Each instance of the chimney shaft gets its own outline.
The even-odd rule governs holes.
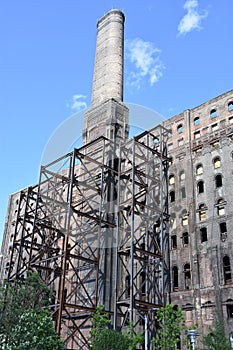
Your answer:
[[[97,32],[96,49],[94,71],[92,93],[92,106],[95,106],[108,99],[114,99],[120,102],[123,101],[123,65],[124,43],[124,14],[119,10],[112,10],[98,21],[97,28]]]

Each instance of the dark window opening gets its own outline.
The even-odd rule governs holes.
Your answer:
[[[199,192],[199,194],[204,192],[204,181],[199,181],[197,184],[198,194]]]
[[[185,285],[185,289],[189,290],[191,286],[191,277],[190,264],[186,264],[184,265],[184,269]]]
[[[227,229],[226,222],[222,222],[221,224],[220,222],[220,232],[222,233],[226,233],[227,231]]]
[[[207,235],[207,228],[205,227],[204,227],[200,228],[201,243],[206,242],[208,240]]]
[[[184,232],[182,236],[183,245],[186,246],[189,244],[189,237],[188,232]]]
[[[227,239],[227,227],[226,222],[223,222],[219,224],[220,232],[221,240],[224,241]]]
[[[223,259],[223,264],[224,278],[225,284],[230,284],[231,282],[231,271],[230,260],[228,256],[225,256]]]
[[[176,235],[172,235],[171,238],[171,248],[173,249],[177,249],[177,236]]]
[[[178,283],[178,267],[176,266],[175,265],[172,269],[173,286],[173,291],[177,291],[179,286]]]
[[[222,187],[222,176],[223,175],[219,174],[215,177],[215,182],[216,188]]]
[[[233,305],[227,305],[227,317],[229,318],[233,318]]]
[[[170,200],[171,204],[173,202],[175,202],[175,191],[171,191],[170,194]]]

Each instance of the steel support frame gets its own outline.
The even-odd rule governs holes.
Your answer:
[[[149,344],[154,332],[153,314],[157,308],[164,305],[169,294],[168,214],[167,201],[167,175],[168,159],[166,153],[167,130],[160,126],[128,141],[121,146],[115,142],[101,137],[41,168],[39,184],[21,192],[18,208],[18,213],[8,275],[8,279],[24,278],[28,270],[36,271],[44,282],[55,293],[51,305],[55,327],[65,342],[67,349],[88,350],[91,325],[90,317],[98,304],[104,304],[110,316],[114,318],[114,329],[123,329],[128,320],[134,323],[135,330],[145,328],[145,344]]]
[[[169,221],[168,208],[168,196],[167,173],[168,169],[167,144],[168,130],[160,126],[150,131],[145,132],[122,145],[120,157],[120,170],[118,188],[118,239],[116,272],[118,276],[114,325],[116,329],[123,329],[129,322],[134,325],[135,332],[145,330],[145,349],[154,349],[151,340],[155,334],[154,313],[159,308],[169,302],[170,288],[169,253],[169,246],[168,225]]]
[[[113,184],[117,175],[117,169],[114,169],[115,149],[114,143],[103,137],[102,137],[58,159],[46,166],[42,166],[39,180],[38,191],[33,192],[33,207],[31,211],[31,192],[22,195],[22,201],[25,201],[23,214],[18,216],[13,244],[14,248],[11,261],[9,279],[24,277],[27,270],[36,271],[44,282],[55,293],[50,307],[52,311],[56,330],[62,337],[65,342],[67,349],[88,349],[91,325],[90,318],[92,312],[96,310],[97,304],[104,302],[98,298],[104,288],[105,280],[105,273],[103,269],[103,263],[100,264],[100,251],[106,252],[106,238],[103,234],[107,227],[110,231],[115,230],[116,225],[114,215],[109,215],[109,202],[107,198],[113,189]],[[25,225],[20,225],[22,220]],[[18,231],[20,226],[20,237]],[[113,313],[113,309],[108,311]],[[13,260],[14,256],[17,261]]]

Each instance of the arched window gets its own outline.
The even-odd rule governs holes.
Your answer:
[[[210,117],[211,119],[217,117],[217,113],[216,109],[212,109],[210,112]]]
[[[196,126],[200,124],[200,119],[201,118],[197,117],[195,118],[194,119],[194,126]]]
[[[204,203],[203,203],[201,204],[200,204],[198,208],[199,216],[199,220],[202,221],[206,220],[206,207]]]
[[[170,201],[171,203],[175,202],[175,192],[173,189],[172,192],[171,190],[169,194],[170,196]]]
[[[203,165],[202,164],[198,164],[196,168],[196,174],[198,175],[203,174]]]
[[[231,283],[231,268],[229,256],[228,257],[227,255],[223,257],[223,266],[224,278],[225,284],[227,284]]]
[[[173,266],[172,271],[173,288],[173,291],[177,291],[179,286],[178,281],[178,268],[177,266]]]
[[[205,227],[201,227],[200,230],[200,235],[201,243],[206,242],[208,240],[207,235],[207,228]]]
[[[233,109],[233,101],[232,101],[228,103],[228,111],[232,111]]]
[[[185,179],[185,173],[183,169],[180,173],[180,181],[186,180]]]
[[[213,161],[214,167],[215,169],[220,168],[221,164],[221,162],[220,157],[215,157]]]
[[[181,124],[180,123],[177,127],[177,131],[178,133],[182,133],[183,131],[183,125]]]
[[[182,235],[182,238],[183,246],[187,246],[189,243],[189,237],[188,232],[184,232]]]
[[[197,188],[198,194],[205,192],[204,191],[204,180],[203,182],[202,180],[197,183]]]
[[[223,175],[220,174],[216,175],[215,180],[215,184],[216,188],[222,187],[222,176]]]
[[[169,184],[172,185],[175,183],[175,178],[173,174],[169,176]]]
[[[191,277],[190,264],[188,263],[184,265],[184,269],[185,285],[185,289],[190,289],[191,283]]]
[[[217,203],[217,213],[219,216],[224,215],[225,215],[225,204],[226,204],[222,198],[220,198]]]
[[[182,226],[187,226],[188,224],[188,214],[184,214],[186,215],[183,215],[182,220]]]

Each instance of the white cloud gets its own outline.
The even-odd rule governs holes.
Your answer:
[[[164,68],[164,66],[160,60],[160,50],[154,46],[152,42],[143,41],[141,38],[137,38],[131,41],[127,40],[126,43],[126,56],[130,61],[130,62],[134,64],[134,70],[129,73],[128,81],[132,87],[133,86],[139,89],[141,85],[143,79],[147,79],[152,87],[159,79],[162,75],[162,71]]]
[[[187,0],[183,6],[186,11],[187,9],[187,11],[186,15],[182,18],[178,26],[178,31],[180,35],[183,35],[195,29],[201,30],[201,21],[208,16],[208,12],[206,10],[203,12],[198,11],[198,1],[196,0]]]
[[[74,94],[72,98],[70,103],[67,103],[67,107],[72,109],[72,110],[76,112],[82,109],[83,109],[87,108],[87,104],[84,100],[86,99],[86,96],[81,94]]]

